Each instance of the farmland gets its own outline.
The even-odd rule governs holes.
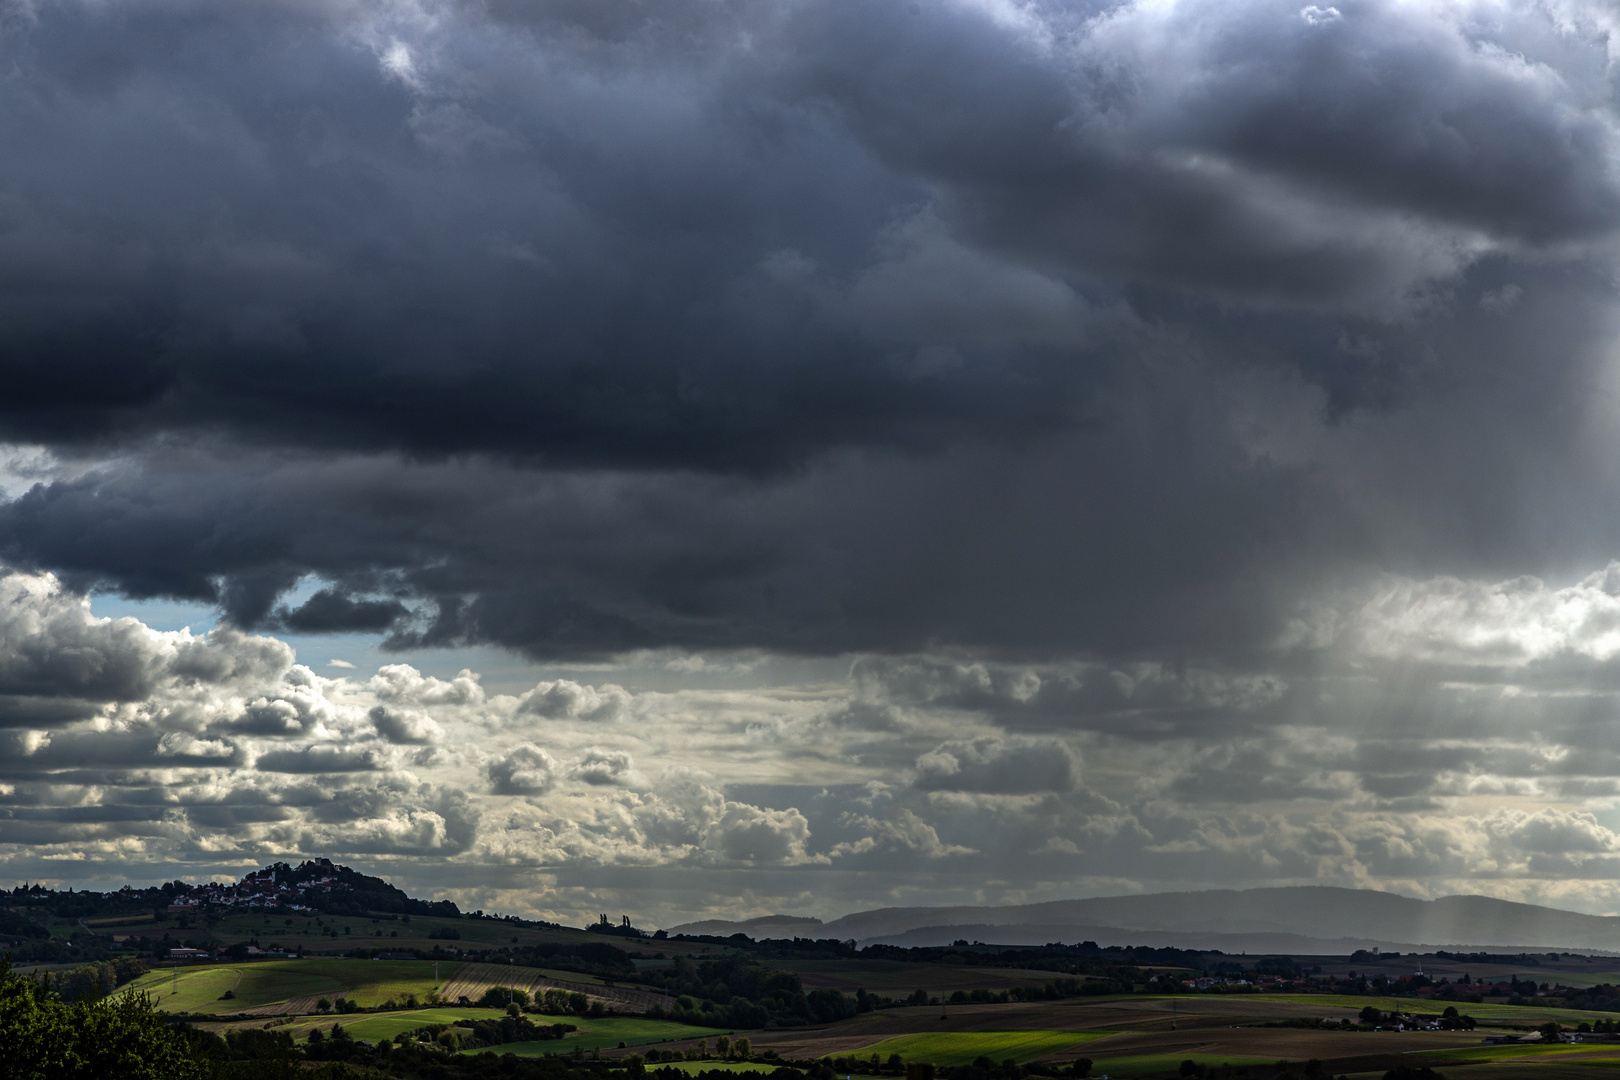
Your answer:
[[[799,973],[806,987],[838,989],[850,993],[859,988],[882,994],[907,994],[921,987],[931,995],[962,990],[982,989],[999,990],[1017,986],[1039,985],[1049,975],[1036,971],[965,966],[909,963],[879,960],[823,961],[810,960],[789,963],[792,969]]]
[[[150,992],[163,1011],[199,1015],[295,1015],[315,1012],[318,999],[344,997],[362,1008],[376,1008],[390,1001],[404,1002],[408,994],[423,1002],[436,990],[445,1001],[478,1000],[489,988],[514,986],[532,993],[550,988],[582,993],[618,1011],[642,1012],[663,997],[570,973],[521,966],[469,963],[460,961],[380,960],[319,957],[314,958],[179,966],[151,971],[131,984],[132,989]]]
[[[963,1004],[884,1008],[831,1024],[748,1031],[758,1054],[768,1049],[793,1060],[842,1058],[857,1072],[873,1054],[953,1068],[986,1058],[995,1062],[1064,1062],[1085,1056],[1096,1073],[1117,1077],[1168,1077],[1189,1060],[1198,1065],[1269,1069],[1274,1062],[1317,1060],[1338,1071],[1378,1073],[1393,1060],[1422,1060],[1451,1072],[1491,1067],[1493,1080],[1507,1080],[1511,1070],[1550,1080],[1549,1068],[1608,1069],[1620,1056],[1614,1048],[1588,1045],[1484,1047],[1479,1032],[1371,1032],[1264,1026],[1281,1022],[1354,1019],[1368,1004],[1385,1011],[1414,1008],[1412,999],[1330,994],[1150,995],[1136,993],[1005,1004]],[[504,1010],[451,1005],[340,1015],[315,1013],[318,1000],[344,997],[367,1009],[412,996],[425,1003],[437,987],[441,1001],[477,1001],[488,988],[514,985],[532,992],[559,985],[589,993],[622,1014],[672,999],[571,972],[471,961],[393,961],[314,957],[306,959],[204,964],[150,972],[130,985],[153,994],[161,1009],[218,1018],[204,1028],[220,1032],[288,1016],[274,1027],[303,1045],[310,1031],[340,1025],[353,1038],[377,1044],[425,1026],[463,1019],[499,1019]],[[561,1040],[503,1044],[497,1052],[521,1057],[599,1052],[611,1059],[654,1044],[684,1047],[740,1030],[618,1015],[562,1018],[580,1028]],[[1032,980],[1035,972],[886,962],[851,965],[847,978],[861,985],[922,986],[932,991],[999,978]],[[1570,1027],[1598,1015],[1550,1006],[1481,1004],[1466,1006],[1479,1022],[1529,1028],[1552,1019]],[[736,1063],[677,1062],[684,1073],[714,1068],[749,1071]],[[833,982],[834,964],[804,963],[806,980],[819,973]]]
[[[1134,995],[1044,1003],[885,1010],[812,1031],[756,1032],[752,1036],[756,1052],[768,1048],[788,1058],[847,1058],[850,1063],[897,1052],[904,1061],[929,1061],[940,1066],[964,1064],[976,1059],[1061,1062],[1083,1057],[1091,1060],[1093,1075],[1140,1077],[1175,1076],[1183,1060],[1213,1068],[1225,1065],[1266,1069],[1281,1061],[1318,1060],[1336,1073],[1372,1072],[1379,1076],[1396,1061],[1418,1061],[1450,1069],[1479,1060],[1496,1063],[1495,1080],[1507,1080],[1509,1068],[1541,1068],[1555,1060],[1596,1060],[1620,1056],[1614,1047],[1586,1046],[1484,1048],[1480,1032],[1370,1031],[1259,1026],[1298,1019],[1352,1017],[1368,999],[1356,999],[1357,1008],[1321,997],[1269,995],[1159,997]],[[1502,1006],[1509,1016],[1528,1028],[1532,1016],[1546,1010]]]
[[[1487,1023],[1497,1022],[1530,1026],[1552,1021],[1573,1027],[1583,1021],[1597,1020],[1600,1014],[1587,1011],[1536,1005],[1514,1006],[1488,1003],[1464,1004],[1463,1009],[1480,1021]],[[1267,995],[1265,999],[1358,1010],[1368,1004],[1385,1011],[1418,1007],[1412,1001],[1395,998],[1371,996],[1347,996],[1325,994],[1321,995]],[[1437,1012],[1443,1003],[1425,1007]]]
[[[1288,1080],[1287,1062],[1316,1062],[1307,1073],[1379,1080],[1396,1063],[1441,1066],[1450,1080],[1593,1079],[1620,1064],[1620,1047],[1589,1043],[1482,1044],[1487,1029],[1528,1034],[1545,1023],[1613,1032],[1620,994],[1585,988],[1618,982],[1614,958],[1568,954],[1276,957],[1055,944],[1027,949],[966,944],[938,948],[860,947],[846,940],[650,939],[623,925],[588,930],[472,914],[391,895],[368,878],[355,887],[396,906],[379,912],[340,902],[252,909],[232,904],[116,909],[39,913],[60,945],[35,950],[43,959],[90,955],[94,965],[57,964],[49,985],[67,1000],[90,999],[120,984],[148,995],[159,1010],[190,1020],[200,1038],[229,1034],[232,1053],[254,1046],[306,1060],[451,1071],[475,1068],[464,1055],[499,1054],[506,1068],[588,1072],[603,1080],[637,1052],[684,1073],[768,1070],[787,1060],[825,1080],[830,1072],[894,1075],[896,1063],[932,1064],[946,1080],[1023,1080],[1029,1076],[1070,1076],[1081,1062],[1096,1076],[1160,1080],[1217,1069],[1217,1080]],[[754,1062],[715,1061],[722,1035],[748,1035]],[[575,1029],[553,1040],[519,1022],[509,1004],[528,1003],[534,1024],[566,1022]],[[242,958],[248,947],[303,950],[300,958]],[[161,963],[170,949],[214,959]],[[1449,999],[1465,1014],[1431,1026]],[[1564,1004],[1615,1005],[1612,1016]],[[361,959],[393,951],[427,958]]]
[[[588,983],[576,981],[579,977],[569,973],[489,963],[469,963],[456,966],[455,975],[448,977],[440,995],[449,1000],[478,1000],[488,989],[512,986],[534,995],[548,989],[559,989],[585,993],[620,1011],[643,1013],[653,1006],[667,1004],[665,996],[642,989],[612,986],[599,979],[593,979]]]
[[[1094,1040],[1107,1038],[1109,1033],[1095,1032],[1022,1030],[1013,1031],[922,1033],[895,1037],[862,1048],[857,1052],[863,1055],[875,1054],[885,1061],[890,1054],[899,1054],[903,1060],[926,1061],[938,1065],[967,1065],[981,1056],[996,1061],[1011,1060],[1022,1063],[1066,1053]]]
[[[501,1009],[460,1008],[433,1008],[335,1017],[328,1015],[306,1017],[292,1023],[278,1026],[276,1030],[289,1034],[296,1040],[304,1040],[313,1028],[329,1031],[333,1024],[340,1024],[353,1038],[376,1042],[386,1038],[390,1039],[425,1026],[437,1024],[450,1024],[459,1019],[497,1019],[505,1014]]]
[[[527,1056],[616,1048],[622,1043],[627,1047],[698,1038],[710,1039],[728,1032],[665,1022],[623,1018],[592,1019],[569,1018],[565,1021],[579,1028],[562,1039],[502,1045],[501,1052]],[[451,1024],[463,1019],[495,1020],[505,1015],[505,1010],[458,1006],[335,1016],[329,1014],[302,1017],[289,1023],[278,1024],[274,1030],[288,1034],[297,1041],[304,1041],[312,1030],[329,1031],[335,1023],[355,1039],[377,1042],[432,1025]],[[240,1027],[259,1027],[259,1022],[225,1021],[203,1025],[209,1030],[221,1032]],[[539,1023],[552,1018],[533,1017]]]
[[[229,965],[206,965],[153,971],[131,984],[134,989],[152,992],[158,1007],[168,1012],[221,1015],[246,1012],[277,1013],[314,1012],[317,998],[346,996],[363,1007],[374,1007],[409,993],[424,999],[434,988],[434,961],[371,961],[335,958],[313,958],[300,960],[277,960]],[[441,972],[447,977],[460,964],[440,963]],[[233,997],[223,1000],[224,992],[230,991]]]
[[[581,1029],[561,1039],[507,1044],[500,1047],[500,1052],[524,1056],[538,1056],[618,1048],[622,1045],[628,1050],[652,1044],[695,1039],[712,1039],[720,1035],[733,1033],[725,1030],[696,1027],[665,1022],[628,1019],[584,1020],[569,1020]]]

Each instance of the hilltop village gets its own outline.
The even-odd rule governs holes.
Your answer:
[[[326,912],[341,914],[375,911],[455,917],[461,913],[453,901],[418,901],[385,881],[337,864],[323,857],[292,865],[277,862],[249,873],[236,882],[186,883],[178,880],[147,888],[124,887],[115,891],[57,891],[35,883],[12,889],[5,904],[65,918],[107,917],[145,913],[160,915],[231,911]],[[7,937],[7,926],[0,922],[0,939]]]
[[[353,883],[342,880],[339,868],[327,859],[321,858],[302,864],[296,872],[283,863],[247,874],[237,883],[213,883],[186,887],[187,892],[178,892],[166,907],[169,913],[195,912],[207,907],[258,909],[315,910],[317,906],[304,901],[313,892],[327,893],[353,892]],[[327,871],[318,877],[306,876],[311,871]]]

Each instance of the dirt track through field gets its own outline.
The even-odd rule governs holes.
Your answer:
[[[663,995],[643,990],[566,981],[544,976],[531,968],[512,968],[497,964],[469,963],[461,966],[440,993],[448,1002],[455,1002],[464,996],[476,1003],[489,988],[513,986],[527,991],[532,997],[547,990],[560,990],[585,994],[589,999],[602,1001],[604,1006],[623,1012],[643,1013],[655,1005],[668,1007],[670,1000]]]

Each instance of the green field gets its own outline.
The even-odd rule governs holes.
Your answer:
[[[621,1043],[628,1047],[680,1040],[712,1037],[735,1033],[733,1029],[715,1029],[678,1024],[667,1021],[613,1018],[601,1019],[557,1018],[581,1028],[563,1039],[506,1044],[498,1048],[499,1053],[512,1053],[520,1057],[571,1053],[577,1048],[583,1051],[617,1048]],[[535,1017],[537,1023],[548,1018]],[[479,1053],[484,1051],[474,1050],[466,1053]]]
[[[433,988],[434,963],[430,961],[374,961],[328,958],[310,958],[301,960],[275,960],[236,964],[188,966],[152,971],[129,984],[133,989],[151,992],[158,1008],[165,1011],[220,1015],[283,1002],[301,996],[349,997],[364,1007],[373,1007],[408,992],[424,998]],[[460,963],[440,962],[440,978],[447,982]],[[226,989],[235,993],[231,1000],[219,1000]]]
[[[435,988],[434,976],[435,964],[430,961],[351,960],[339,961],[332,972],[334,977],[353,981],[345,996],[366,1008],[376,1007],[391,999],[398,1001],[408,992],[424,1000]],[[456,962],[439,962],[437,966],[441,985],[449,981],[460,964]]]
[[[158,1008],[168,1012],[230,1013],[303,995],[342,993],[346,985],[319,969],[320,961],[273,961],[251,964],[186,968],[150,972],[129,984],[132,988],[151,992]],[[228,989],[234,991],[234,999],[221,1001],[220,996]]]
[[[1253,995],[1245,1000],[1273,1001],[1356,1009],[1371,1005],[1385,1011],[1434,1014],[1440,1013],[1449,1005],[1454,1005],[1460,1013],[1470,1015],[1481,1021],[1535,1026],[1552,1019],[1572,1027],[1584,1021],[1590,1023],[1607,1014],[1581,1010],[1536,1006],[1513,1006],[1487,1003],[1475,1004],[1403,998],[1345,995],[1328,995],[1264,994]],[[1177,1000],[1198,1001],[1200,996],[1178,995]]]
[[[571,1023],[580,1029],[561,1040],[543,1040],[502,1045],[495,1052],[529,1056],[572,1053],[576,1047],[581,1051],[639,1045],[728,1034],[727,1030],[689,1026],[660,1021],[612,1018],[600,1019],[530,1015],[530,1019],[540,1026],[557,1022]],[[275,1030],[285,1032],[302,1042],[313,1028],[328,1033],[335,1022],[356,1039],[375,1042],[434,1024],[451,1024],[460,1019],[498,1019],[506,1014],[503,1010],[451,1006],[368,1014],[306,1016],[292,1023],[277,1025]]]
[[[1094,1061],[1091,1070],[1091,1076],[1128,1077],[1150,1075],[1175,1075],[1181,1062],[1188,1060],[1214,1068],[1224,1064],[1238,1066],[1272,1064],[1272,1060],[1267,1058],[1178,1052],[1174,1053],[1133,1055],[1098,1059]]]
[[[1465,1047],[1414,1052],[1424,1057],[1485,1062],[1546,1057],[1583,1053],[1592,1053],[1603,1049],[1602,1044],[1552,1044],[1544,1045],[1533,1043],[1526,1045],[1518,1045]]]
[[[1008,1059],[1023,1063],[1064,1051],[1096,1039],[1104,1038],[1113,1032],[1038,1031],[992,1031],[912,1034],[893,1037],[850,1053],[866,1058],[875,1052],[884,1061],[891,1054],[899,1054],[906,1062],[927,1062],[938,1066],[970,1064],[981,1055],[999,1063]]]
[[[459,1019],[498,1019],[506,1014],[502,1009],[462,1008],[406,1009],[394,1012],[343,1016],[311,1016],[292,1024],[278,1025],[275,1030],[290,1033],[296,1041],[305,1039],[311,1029],[318,1028],[329,1034],[333,1023],[339,1024],[354,1038],[375,1043],[385,1038],[391,1039],[403,1033],[434,1024],[450,1024]]]

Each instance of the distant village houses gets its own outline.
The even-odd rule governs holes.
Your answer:
[[[256,910],[263,909],[312,910],[305,900],[312,891],[343,891],[352,888],[336,875],[336,867],[327,859],[314,859],[312,864],[333,871],[323,876],[298,882],[282,880],[280,871],[274,867],[250,873],[236,883],[213,883],[184,887],[186,891],[175,896],[167,906],[168,912],[174,914],[194,913],[206,907]]]

